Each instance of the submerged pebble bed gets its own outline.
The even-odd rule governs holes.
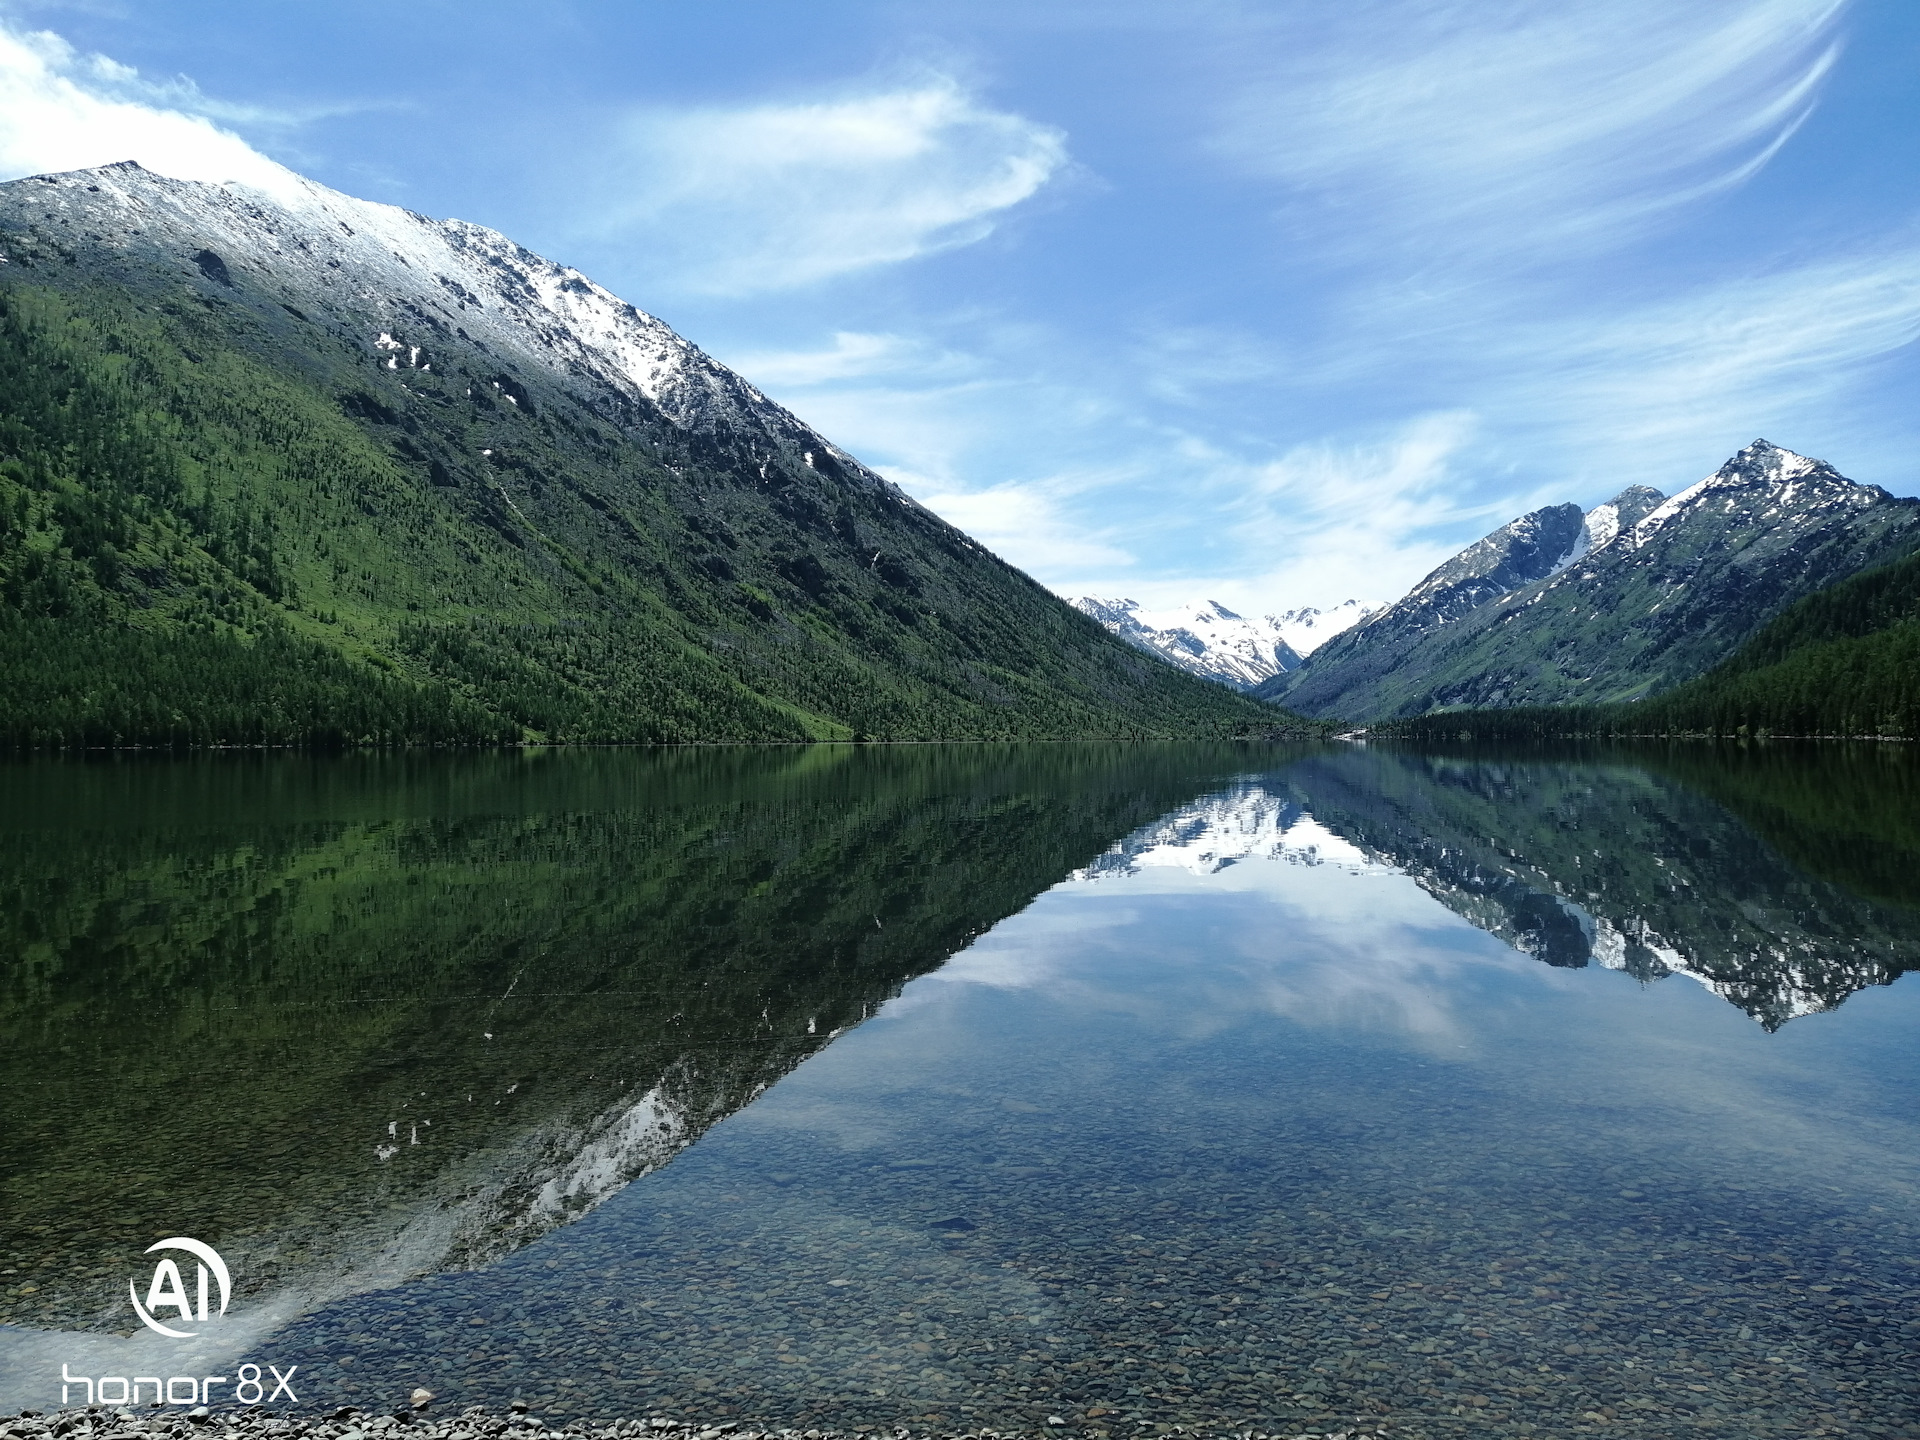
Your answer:
[[[902,1124],[930,1138],[921,1154],[851,1167],[805,1132],[726,1127],[612,1208],[483,1273],[439,1277],[317,1314],[278,1340],[331,1399],[389,1406],[419,1383],[450,1399],[499,1407],[518,1397],[554,1422],[639,1410],[693,1413],[746,1427],[1087,1434],[1330,1434],[1362,1422],[1410,1435],[1920,1436],[1920,1235],[1866,1194],[1810,1199],[1798,1186],[1750,1172],[1704,1184],[1697,1161],[1645,1127],[1506,1113],[1413,1089],[1418,1063],[1375,1054],[1363,1064],[1374,1092],[1408,1081],[1395,1118],[1373,1110],[1363,1086],[1321,1057],[1272,1058],[1272,1084],[1296,1098],[1257,1127],[1260,1145],[1216,1122],[1245,1097],[1181,1098],[1182,1131],[1140,1135],[1150,1109],[1113,1076],[1111,1124],[1017,1099],[964,1107],[943,1095],[944,1120],[901,1098]],[[1320,1070],[1318,1099],[1304,1085],[1306,1065]]]

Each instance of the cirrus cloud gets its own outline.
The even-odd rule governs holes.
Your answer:
[[[1319,241],[1342,251],[1412,246],[1426,262],[1440,256],[1506,263],[1518,251],[1557,260],[1574,251],[1619,244],[1661,214],[1754,177],[1809,115],[1839,52],[1834,30],[1848,0],[1750,0],[1707,6],[1675,6],[1662,0],[1547,7],[1448,0],[1364,0],[1340,10],[1314,41],[1241,64],[1245,80],[1223,107],[1217,148],[1243,167],[1333,207]]]

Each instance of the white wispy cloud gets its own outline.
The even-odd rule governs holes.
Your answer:
[[[923,338],[897,334],[841,330],[834,333],[828,345],[810,349],[741,352],[727,356],[729,365],[757,385],[803,392],[825,385],[882,377],[892,382],[908,378],[920,383],[953,381],[978,372],[974,358],[932,344]]]
[[[67,56],[66,69],[82,78],[103,97],[131,102],[156,110],[177,112],[224,123],[284,131],[332,118],[405,107],[394,100],[339,100],[273,105],[229,100],[206,94],[192,78],[181,74],[158,80],[104,55],[73,53],[60,43]]]
[[[0,23],[0,179],[85,168],[131,159],[156,172],[179,179],[242,184],[279,194],[297,183],[290,172],[203,113],[193,113],[155,99],[183,97],[189,82],[153,87],[144,84],[136,72],[103,56],[82,54],[53,32],[13,30]]]
[[[1244,77],[1222,107],[1217,149],[1250,172],[1282,183],[1330,229],[1305,239],[1346,253],[1415,246],[1424,264],[1443,258],[1509,264],[1516,251],[1564,258],[1569,248],[1619,244],[1656,216],[1752,177],[1807,116],[1836,55],[1835,27],[1847,0],[1758,0],[1712,5],[1675,5],[1663,0],[1549,6],[1398,0],[1359,0],[1304,20],[1297,12],[1267,25],[1266,45],[1246,47],[1237,65]]]
[[[1062,576],[1127,569],[1137,562],[1111,529],[1090,523],[1084,505],[1075,503],[1076,497],[1103,487],[1087,477],[1051,477],[1037,481],[1005,483],[982,489],[951,489],[909,474],[898,478],[923,504],[1017,566],[1037,576]]]
[[[693,292],[736,295],[786,289],[978,241],[990,233],[1008,210],[1035,195],[1067,162],[1065,136],[1057,129],[983,104],[951,77],[936,75],[833,99],[647,112],[631,117],[608,185],[620,194],[594,194],[598,237],[653,247],[661,276]]]
[[[1211,545],[1190,547],[1191,565],[1079,571],[1061,588],[1068,593],[1125,594],[1153,606],[1210,597],[1244,613],[1268,613],[1305,604],[1328,607],[1349,599],[1384,601],[1395,598],[1459,547],[1463,527],[1479,532],[1509,518],[1507,500],[1482,494],[1463,471],[1480,429],[1470,412],[1425,414],[1366,438],[1310,441],[1264,461],[1188,441],[1153,468],[1132,527],[1114,527],[1115,540],[1138,556],[1154,532],[1152,484],[1178,466],[1183,477],[1178,500],[1169,495],[1160,502],[1170,510],[1184,505],[1205,515],[1216,532]]]
[[[1505,521],[1507,504],[1491,499],[1462,472],[1481,427],[1470,412],[1440,412],[1415,417],[1386,434],[1354,443],[1318,441],[1296,447],[1241,477],[1229,472],[1223,480],[1237,492],[1238,528],[1247,556],[1265,558],[1248,588],[1268,593],[1293,593],[1322,606],[1350,598],[1374,601],[1395,598],[1457,548],[1461,527],[1482,528]]]
[[[1206,405],[1225,390],[1280,383],[1287,379],[1287,356],[1267,337],[1256,335],[1242,327],[1217,324],[1178,324],[1149,327],[1132,348],[1129,356],[1155,397],[1182,406]]]
[[[1629,478],[1671,485],[1716,444],[1730,449],[1855,383],[1865,367],[1914,336],[1913,269],[1920,247],[1873,243],[1811,265],[1783,263],[1753,245],[1742,277],[1701,279],[1620,252],[1756,176],[1807,117],[1835,60],[1845,0],[1740,0],[1707,8],[1613,0],[1575,7],[1364,0],[1268,13],[1214,6],[1194,26],[1216,88],[1214,154],[1278,198],[1274,256],[1314,279],[1262,298],[1285,309],[1227,324],[1166,313],[1077,375],[1023,373],[1026,355],[986,346],[967,385],[923,382],[843,340],[812,363],[819,382],[795,403],[920,478],[914,493],[1064,593],[1124,593],[1154,604],[1210,595],[1242,610],[1394,597],[1461,545],[1526,509],[1558,500],[1594,503]],[[1011,462],[979,437],[995,426],[1045,438]]]
[[[1506,499],[1467,461],[1483,429],[1470,411],[1432,411],[1274,450],[1253,437],[1216,438],[1187,423],[1171,424],[1122,399],[1130,382],[1173,402],[1185,423],[1195,394],[1209,384],[1279,383],[1284,371],[1237,332],[1150,333],[1121,356],[1121,369],[1072,379],[1062,338],[1019,329],[997,336],[977,324],[973,346],[923,336],[842,332],[815,349],[726,356],[748,376],[944,517],[1063,595],[1125,595],[1155,605],[1211,597],[1247,613],[1395,597],[1458,547],[1462,525],[1478,533],[1506,520]]]

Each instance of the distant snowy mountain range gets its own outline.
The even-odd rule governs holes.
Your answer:
[[[1135,600],[1082,597],[1072,602],[1113,634],[1192,673],[1245,691],[1298,666],[1314,649],[1383,608],[1350,599],[1327,610],[1305,607],[1255,618],[1242,616],[1213,600],[1202,600],[1162,610],[1146,610]]]

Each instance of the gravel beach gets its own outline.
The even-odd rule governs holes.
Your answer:
[[[763,1428],[726,1422],[710,1424],[661,1416],[601,1421],[576,1420],[553,1426],[520,1408],[501,1413],[469,1406],[456,1417],[400,1408],[389,1414],[369,1414],[350,1407],[317,1413],[278,1413],[257,1407],[144,1413],[127,1408],[87,1407],[46,1412],[23,1411],[18,1417],[0,1420],[0,1440],[401,1440],[529,1440],[542,1435],[579,1437],[583,1440],[782,1440],[1012,1440],[1022,1432],[989,1430],[913,1431],[903,1427],[864,1427],[851,1430]],[[1376,1422],[1270,1433],[1250,1430],[1216,1432],[1225,1440],[1363,1440],[1392,1433],[1413,1435]],[[1213,1432],[1164,1425],[1146,1428],[1144,1434],[1170,1433],[1194,1440],[1212,1440]],[[1083,1433],[1051,1424],[1038,1433],[1056,1437]]]

